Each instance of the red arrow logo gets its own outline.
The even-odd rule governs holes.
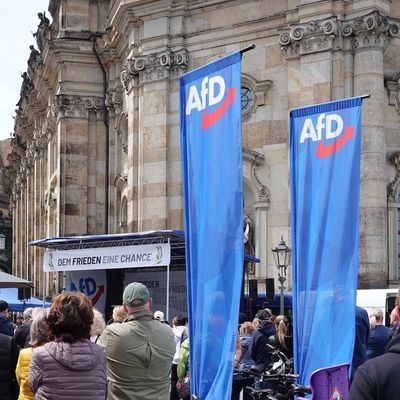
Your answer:
[[[228,93],[225,99],[221,105],[210,113],[204,112],[202,116],[202,129],[207,129],[219,120],[220,120],[234,100],[236,93],[236,88],[232,88],[228,89]]]
[[[104,295],[104,285],[99,285],[97,293],[92,297],[91,302],[92,306],[94,307],[100,299],[102,295],[103,293]]]
[[[337,151],[344,146],[344,144],[354,136],[354,128],[352,127],[346,127],[345,129],[345,133],[339,138],[335,141],[326,145],[321,141],[318,143],[316,154],[318,158],[325,158],[329,156]]]

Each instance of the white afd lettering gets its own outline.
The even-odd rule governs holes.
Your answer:
[[[195,85],[190,86],[189,91],[188,98],[186,106],[186,115],[190,115],[193,109],[200,111],[204,110],[207,106],[211,106],[216,104],[220,102],[224,97],[226,85],[224,79],[220,76],[215,76],[211,78],[205,77],[202,81],[200,95]]]
[[[343,130],[343,119],[337,114],[331,114],[327,115],[324,113],[318,116],[317,123],[315,127],[311,118],[307,118],[304,122],[300,138],[300,143],[303,143],[306,139],[310,139],[313,141],[320,141],[322,137],[322,133],[325,129],[325,139],[332,139],[340,135]]]

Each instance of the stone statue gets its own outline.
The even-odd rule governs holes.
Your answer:
[[[40,58],[40,52],[38,50],[37,51],[33,45],[30,45],[29,48],[31,51],[28,61],[28,66],[32,66],[32,65],[37,59],[39,55]]]
[[[49,26],[50,22],[48,18],[46,16],[45,11],[43,13],[39,12],[38,15],[38,16],[40,20],[40,24],[39,22],[38,28],[44,28],[48,26]]]
[[[24,72],[21,76],[23,80],[20,91],[20,94],[21,98],[24,97],[26,97],[30,90],[31,91],[33,89],[33,85],[31,80],[29,77],[27,72]]]
[[[245,214],[243,226],[244,228],[243,238],[244,242],[244,249],[245,253],[246,253],[253,256],[255,255],[255,248],[254,227],[254,223],[250,216],[246,215]],[[247,265],[247,270],[249,274],[254,274],[255,272],[255,266],[254,262],[248,262]]]
[[[33,35],[35,37],[38,49],[41,51],[43,50],[43,41],[45,32],[49,26],[50,22],[48,18],[46,17],[45,12],[41,13],[37,13],[40,20],[37,30]]]

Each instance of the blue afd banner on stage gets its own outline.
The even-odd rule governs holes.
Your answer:
[[[290,115],[291,202],[293,262],[293,287],[295,362],[296,371],[300,374],[300,383],[309,383],[310,374],[316,369],[342,363],[351,363],[355,336],[355,307],[358,266],[358,231],[360,176],[361,110],[362,98],[352,98],[291,110]]]
[[[241,109],[240,105],[241,85],[241,54],[237,52],[180,77],[181,134],[187,274],[190,354],[190,378],[191,392],[201,400],[230,399],[234,356],[243,268],[243,215]]]

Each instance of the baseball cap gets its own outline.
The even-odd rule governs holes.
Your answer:
[[[10,308],[8,303],[6,301],[2,300],[0,300],[0,312],[2,312]]]
[[[155,311],[154,314],[154,318],[161,321],[164,321],[164,313],[161,311]]]
[[[123,293],[123,302],[127,304],[128,306],[132,307],[136,307],[144,305],[147,303],[150,297],[149,291],[145,285],[139,282],[133,282],[126,286]]]

